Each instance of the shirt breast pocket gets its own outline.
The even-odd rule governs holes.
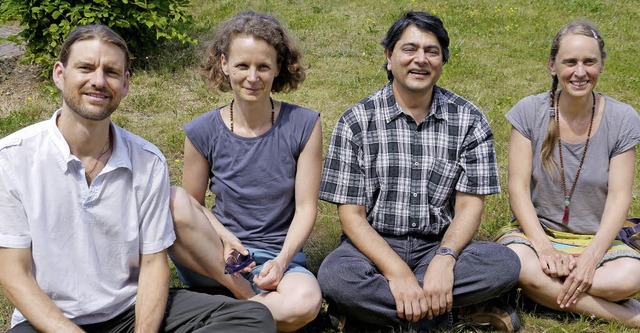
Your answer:
[[[429,201],[430,205],[437,207],[441,207],[447,203],[455,191],[455,187],[460,176],[462,167],[456,162],[438,158],[433,158],[428,161],[430,166],[428,174],[428,183],[427,181]]]

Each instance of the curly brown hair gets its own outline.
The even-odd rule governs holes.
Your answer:
[[[223,71],[221,65],[221,55],[228,55],[231,41],[238,36],[248,36],[265,41],[275,49],[277,54],[277,62],[280,69],[279,74],[274,80],[271,90],[272,92],[293,91],[306,79],[305,69],[301,60],[302,56],[298,49],[280,23],[275,17],[269,14],[250,11],[245,11],[224,22],[218,28],[216,34],[208,48],[200,68],[204,73],[205,82],[223,92],[231,91],[230,79]]]

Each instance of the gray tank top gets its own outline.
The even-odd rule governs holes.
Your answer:
[[[250,138],[240,137],[231,132],[222,121],[219,108],[199,116],[184,126],[186,134],[196,148],[208,161],[211,167],[209,176],[210,180],[209,188],[215,195],[215,203],[211,210],[224,226],[241,240],[244,246],[259,248],[279,253],[295,212],[295,195],[294,190],[297,160],[307,141],[319,116],[318,112],[283,102],[278,116],[273,127],[261,136]]]
[[[543,226],[555,230],[581,234],[595,234],[599,227],[608,191],[609,162],[611,158],[632,148],[640,141],[640,117],[632,107],[606,96],[605,106],[600,124],[591,138],[580,176],[571,200],[569,221],[567,225],[562,224],[564,194],[559,175],[554,180],[544,172],[540,158],[541,147],[545,137],[550,117],[549,112],[550,98],[548,92],[524,98],[505,115],[517,131],[531,141],[533,149],[533,169],[531,181],[531,196],[538,217]],[[585,143],[573,144],[562,142],[566,187],[570,188],[578,168]],[[556,146],[555,154],[558,161],[558,150]]]

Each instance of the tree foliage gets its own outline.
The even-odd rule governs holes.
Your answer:
[[[25,61],[42,66],[42,76],[49,76],[61,45],[70,31],[77,26],[91,24],[103,24],[109,26],[126,40],[133,55],[142,60],[157,51],[164,42],[171,41],[183,43],[196,43],[196,41],[188,36],[184,29],[194,21],[187,10],[190,0],[3,0],[0,4],[0,21],[19,20],[23,30],[19,34],[6,38],[17,43],[27,42]],[[133,66],[139,64],[134,57]]]

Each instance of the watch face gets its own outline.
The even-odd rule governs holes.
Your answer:
[[[457,259],[457,255],[456,254],[452,249],[444,247],[440,247],[442,248],[438,248],[436,254],[441,255],[450,255]]]

